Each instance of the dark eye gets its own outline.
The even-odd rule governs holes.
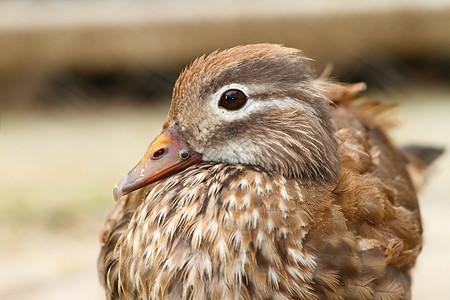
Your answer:
[[[235,110],[239,109],[244,106],[247,100],[247,97],[242,91],[238,90],[228,90],[222,94],[219,104],[219,106],[223,107],[226,109],[231,110]]]

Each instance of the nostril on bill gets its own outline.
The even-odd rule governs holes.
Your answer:
[[[166,151],[166,149],[165,148],[161,148],[159,149],[152,154],[151,158],[155,160],[159,159],[165,155]]]
[[[180,158],[184,160],[188,159],[190,156],[188,152],[184,151],[180,152]]]

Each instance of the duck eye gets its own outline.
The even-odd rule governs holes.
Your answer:
[[[237,110],[244,106],[247,101],[247,97],[242,91],[233,89],[227,91],[223,93],[220,99],[219,106],[223,107],[228,110]]]

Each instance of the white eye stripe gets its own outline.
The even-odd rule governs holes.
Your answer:
[[[247,86],[245,86],[238,84],[233,83],[220,88],[217,92],[213,94],[209,102],[213,112],[215,112],[217,118],[219,118],[225,121],[232,121],[241,119],[251,115],[256,112],[264,110],[271,107],[277,108],[290,106],[296,101],[290,98],[282,99],[273,99],[261,100],[255,101],[252,97],[252,90]],[[248,98],[247,103],[241,108],[239,110],[231,111],[219,106],[218,104],[223,93],[232,89],[236,89],[242,91]]]

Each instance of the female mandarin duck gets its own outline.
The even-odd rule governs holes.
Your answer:
[[[152,144],[142,159],[114,188],[114,195],[119,202],[106,223],[102,236],[102,249],[99,260],[99,272],[108,299],[410,299],[410,272],[422,247],[422,228],[416,193],[408,170],[417,170],[421,162],[396,148],[382,129],[383,120],[376,122],[376,116],[386,108],[373,102],[360,106],[354,103],[355,94],[365,88],[362,84],[342,85],[313,77],[310,61],[298,50],[270,44],[257,44],[237,47],[198,58],[181,74],[174,87],[172,103],[161,133]]]

